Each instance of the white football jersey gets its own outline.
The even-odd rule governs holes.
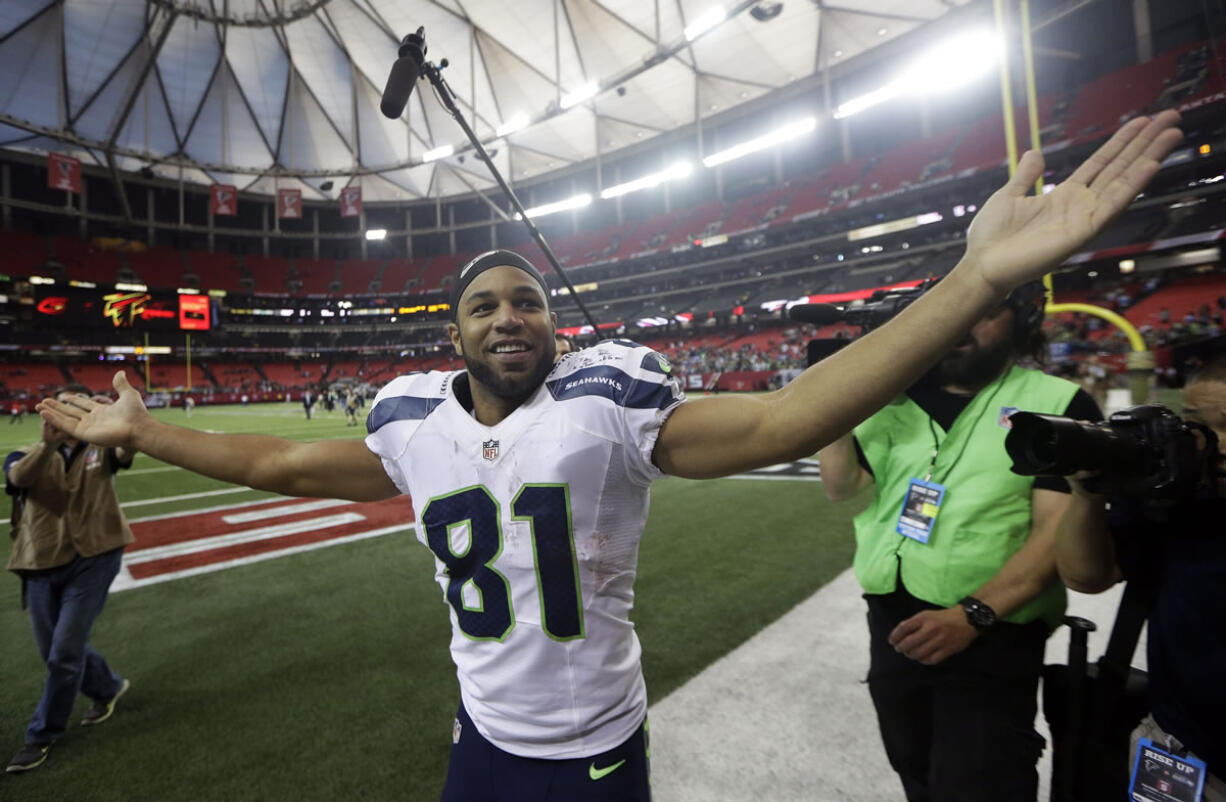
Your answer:
[[[437,578],[449,606],[453,630],[451,645],[465,707],[481,734],[504,751],[527,757],[557,759],[590,756],[613,748],[629,738],[645,718],[647,705],[638,640],[630,619],[639,542],[647,519],[650,483],[662,474],[650,459],[661,425],[684,397],[665,357],[629,341],[608,341],[563,357],[530,399],[492,428],[479,423],[456,396],[468,397],[466,372],[434,372],[398,377],[377,395],[369,417],[367,442],[399,489],[413,498],[418,539],[435,553]]]

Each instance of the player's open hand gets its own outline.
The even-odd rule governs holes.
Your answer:
[[[922,611],[899,623],[890,634],[889,641],[895,650],[909,658],[926,665],[935,665],[968,647],[978,635],[978,631],[970,624],[963,609],[959,607],[946,609]]]
[[[968,232],[967,256],[979,266],[985,279],[1002,294],[1027,281],[1037,279],[1064,261],[1119,215],[1157,174],[1161,162],[1179,142],[1183,134],[1176,126],[1181,118],[1176,111],[1165,111],[1152,118],[1137,118],[1124,125],[1114,136],[1079,166],[1069,178],[1044,195],[1027,195],[1045,169],[1041,153],[1026,151],[1010,181],[990,197],[975,218]]]
[[[44,421],[69,436],[82,441],[105,446],[135,448],[134,437],[139,428],[148,417],[148,413],[137,391],[129,384],[123,371],[118,371],[112,383],[119,395],[118,401],[112,402],[108,398],[105,403],[83,395],[67,396],[63,402],[49,398],[43,400],[36,407]]]

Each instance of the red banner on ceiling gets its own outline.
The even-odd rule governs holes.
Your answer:
[[[237,191],[235,186],[214,184],[210,188],[210,207],[214,216],[235,216],[237,211]]]
[[[282,219],[302,219],[302,194],[300,189],[277,189],[277,201],[278,217]]]
[[[362,191],[360,185],[353,185],[343,188],[340,194],[340,215],[342,218],[353,217],[360,217],[362,213]]]
[[[73,157],[57,153],[48,153],[48,188],[76,193],[81,193],[81,161]]]

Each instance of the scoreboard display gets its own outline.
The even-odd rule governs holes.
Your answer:
[[[99,328],[156,331],[208,331],[214,320],[210,296],[202,294],[180,294],[159,290],[113,290],[52,286],[39,286],[34,291],[35,323],[43,327],[95,329]]]

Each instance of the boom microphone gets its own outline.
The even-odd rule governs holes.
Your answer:
[[[794,321],[822,326],[846,320],[845,310],[835,305],[819,303],[809,303],[805,304],[796,304],[788,309],[788,317]]]
[[[425,58],[424,25],[415,32],[405,36],[399,49],[399,56],[392,66],[382,97],[380,107],[383,114],[390,119],[397,119],[402,115],[414,85],[419,77]]]

